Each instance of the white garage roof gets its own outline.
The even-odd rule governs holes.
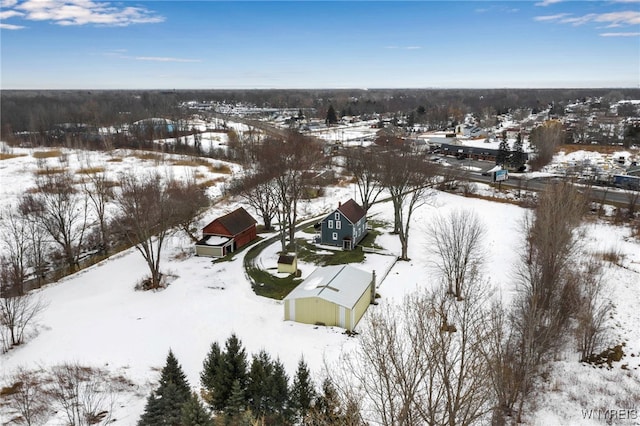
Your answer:
[[[352,309],[363,294],[367,289],[372,280],[372,273],[347,265],[336,265],[317,268],[299,285],[286,296],[284,300],[289,300],[313,297],[318,297],[347,308]]]

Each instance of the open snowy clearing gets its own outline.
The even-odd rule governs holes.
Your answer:
[[[192,244],[179,234],[168,240],[161,269],[173,279],[168,288],[157,292],[136,292],[133,287],[149,272],[140,254],[131,249],[36,292],[49,304],[38,320],[37,329],[24,345],[0,356],[0,374],[6,377],[18,366],[32,368],[70,361],[101,367],[123,374],[135,383],[132,392],[121,395],[114,417],[118,425],[134,425],[142,412],[148,392],[154,387],[169,348],[174,351],[194,389],[198,388],[202,363],[213,341],[221,343],[234,331],[251,354],[265,348],[273,357],[279,357],[291,376],[302,355],[317,378],[324,364],[336,362],[341,353],[355,347],[358,337],[348,337],[342,329],[285,322],[282,302],[257,296],[253,292],[243,270],[243,250],[230,262],[212,263],[211,259],[195,257]],[[578,353],[569,350],[562,359],[554,363],[540,388],[544,391],[535,407],[529,407],[527,422],[534,424],[603,424],[584,421],[580,410],[626,408],[640,393],[640,253],[638,241],[629,237],[630,229],[589,221],[584,227],[583,245],[591,252],[603,253],[613,250],[620,254],[619,266],[610,264],[605,268],[606,289],[615,305],[611,326],[610,345],[626,342],[624,358],[611,371],[578,364]],[[381,303],[400,303],[406,294],[438,284],[429,267],[430,251],[425,241],[426,225],[436,215],[460,208],[474,210],[486,226],[484,275],[506,302],[515,295],[511,267],[516,262],[521,241],[520,224],[526,210],[513,205],[468,198],[437,192],[414,213],[409,244],[410,261],[394,263],[391,256],[367,254],[364,262],[354,266],[378,272]],[[35,162],[28,156],[0,161],[3,205],[29,187]],[[300,207],[300,218],[312,218],[331,210],[354,195],[353,187],[328,188],[324,198],[303,202]],[[393,217],[391,203],[379,203],[371,208],[369,218],[390,223]],[[242,204],[236,199],[213,207],[203,218],[201,225]],[[389,234],[387,229],[375,242],[392,253],[399,253],[400,247],[397,236]],[[266,269],[276,266],[278,242],[261,253],[260,261]],[[154,168],[153,161],[143,167],[137,158],[109,164],[105,156],[104,163],[121,167],[123,163],[141,171]],[[303,278],[313,271],[314,265],[302,264]],[[104,153],[92,153],[91,164],[97,164]],[[48,425],[60,425],[60,419],[53,419]],[[0,422],[9,421],[5,413],[1,413]]]

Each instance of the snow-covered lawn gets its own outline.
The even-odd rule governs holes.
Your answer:
[[[251,354],[265,348],[273,357],[279,357],[291,376],[302,355],[313,372],[319,374],[325,361],[330,364],[356,345],[358,337],[348,337],[342,329],[285,322],[282,302],[254,295],[243,269],[244,250],[230,262],[214,263],[208,258],[194,257],[192,243],[177,234],[168,240],[160,269],[174,277],[167,289],[155,292],[134,291],[134,285],[149,272],[142,258],[133,248],[36,292],[49,304],[38,320],[38,328],[25,344],[0,356],[0,375],[9,375],[18,365],[31,368],[71,361],[102,367],[124,374],[136,384],[135,390],[122,398],[114,416],[118,425],[134,425],[143,410],[146,396],[155,384],[170,347],[174,351],[194,389],[198,388],[202,363],[213,341],[223,343],[231,333],[236,333]],[[625,358],[610,371],[578,364],[576,353],[570,352],[554,364],[541,388],[548,390],[529,411],[528,421],[533,424],[589,424],[582,419],[581,408],[618,408],[625,401],[638,402],[640,385],[640,243],[629,237],[630,229],[597,222],[586,224],[583,242],[588,250],[598,253],[614,250],[620,254],[620,265],[608,265],[605,270],[606,289],[615,305],[610,344],[626,343]],[[484,275],[506,302],[513,297],[514,289],[511,267],[516,261],[522,240],[520,229],[525,209],[509,204],[497,203],[438,192],[414,213],[409,244],[410,261],[396,263],[379,285],[382,303],[398,303],[406,295],[437,283],[429,267],[430,249],[426,242],[426,225],[437,215],[461,208],[475,211],[486,227]],[[28,156],[0,161],[1,199],[3,205],[29,187],[35,160]],[[354,192],[352,187],[327,188],[326,197],[301,203],[300,216],[310,218],[337,207],[338,201],[346,201]],[[376,272],[381,279],[394,261],[390,256],[367,254],[364,263],[355,266]],[[135,157],[126,157],[120,162],[108,163],[109,154],[93,153],[91,162],[119,167],[127,166],[147,170],[147,165]],[[389,234],[388,229],[376,238],[376,243],[391,252],[399,253],[400,247],[397,236]],[[370,218],[392,222],[391,203],[379,203],[370,208]],[[213,207],[203,218],[203,223],[242,204],[239,200],[229,200]],[[276,267],[278,245],[277,241],[262,253],[259,261],[265,268]],[[303,277],[312,272],[314,265],[302,264]],[[7,417],[0,414],[0,422],[8,421]],[[621,364],[628,364],[628,369],[622,371]]]

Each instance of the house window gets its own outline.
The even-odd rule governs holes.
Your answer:
[[[334,216],[336,221],[339,221],[340,219],[340,213],[336,212]]]
[[[336,229],[341,229],[341,221],[337,220],[339,221],[336,221]]]
[[[338,239],[338,233],[334,232],[332,234],[332,238],[334,241]]]
[[[333,229],[333,220],[328,220],[328,227],[329,229]]]

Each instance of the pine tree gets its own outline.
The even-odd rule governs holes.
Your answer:
[[[261,350],[258,355],[254,355],[249,375],[249,381],[247,387],[247,396],[248,406],[257,417],[263,416],[271,411],[272,407],[271,399],[272,395],[271,382],[271,378],[273,371],[273,367],[271,359],[267,352]]]
[[[246,407],[246,401],[245,392],[241,385],[239,380],[235,379],[231,387],[231,393],[224,411],[226,418],[237,418],[239,414],[245,411]]]
[[[506,164],[508,159],[509,159],[510,152],[506,136],[506,131],[501,141],[498,149],[498,153],[496,159],[496,164],[504,165]]]
[[[278,359],[273,364],[273,370],[269,381],[271,390],[271,410],[273,414],[274,424],[286,424],[291,421],[292,414],[290,408],[288,378],[283,365]]]
[[[341,411],[342,411],[340,401],[336,390],[330,379],[326,378],[322,384],[322,393],[318,396],[310,414],[310,420],[309,424],[316,425],[327,425],[340,424],[342,418]]]
[[[224,411],[228,404],[232,391],[233,382],[237,380],[242,391],[245,392],[247,381],[247,363],[245,351],[240,341],[234,333],[227,340],[225,344],[225,350],[221,352],[217,343],[213,343],[209,353],[203,364],[203,370],[201,374],[201,383],[205,389],[207,402],[214,411]]]
[[[292,388],[290,393],[291,405],[294,415],[295,421],[300,421],[305,418],[310,409],[311,408],[316,395],[316,391],[312,382],[310,372],[303,358],[301,358],[294,378]]]
[[[523,147],[522,137],[519,132],[513,146],[513,152],[511,158],[511,164],[513,168],[517,170],[521,168],[525,163],[525,157]]]
[[[197,394],[192,393],[191,396],[183,406],[181,412],[181,426],[214,426],[214,423],[210,415],[198,398]]]
[[[240,387],[244,395],[247,383],[247,361],[245,349],[242,347],[242,343],[234,333],[227,340],[225,344],[225,351],[222,355],[222,363],[221,367],[222,377],[222,382],[226,391],[226,395],[225,402],[231,397],[233,383],[237,380]]]
[[[203,363],[203,370],[200,375],[200,383],[204,390],[204,398],[206,403],[210,405],[211,408],[220,410],[225,406],[223,401],[221,405],[214,402],[219,402],[214,397],[216,388],[220,386],[220,370],[222,362],[222,356],[220,348],[217,342],[214,342],[211,346],[209,353]]]
[[[147,401],[144,413],[138,423],[138,426],[160,426],[165,425],[176,426],[180,426],[182,405],[190,398],[191,392],[186,377],[172,351],[170,349],[165,366],[162,370],[158,388],[152,392]]]
[[[336,112],[333,106],[330,104],[328,108],[325,123],[330,125],[332,124],[336,124],[338,121]]]

